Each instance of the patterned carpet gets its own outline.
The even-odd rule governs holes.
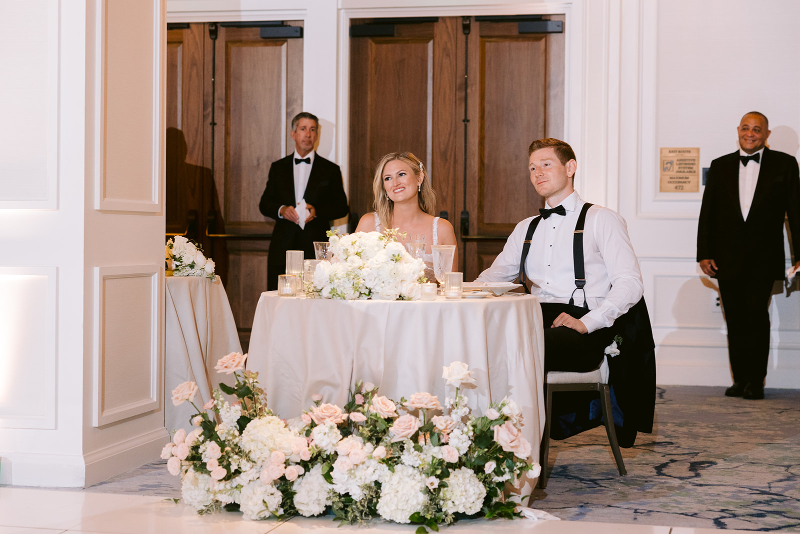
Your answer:
[[[726,529],[800,531],[800,390],[766,390],[767,398],[761,402],[723,397],[723,388],[670,386],[659,389],[656,410],[656,427],[653,434],[639,434],[636,447],[622,450],[628,476],[619,476],[602,427],[562,441],[551,442],[550,462],[553,469],[546,491],[537,490],[533,507],[545,510],[565,520]],[[179,480],[167,473],[165,463],[160,460],[86,489],[85,491],[180,497]]]

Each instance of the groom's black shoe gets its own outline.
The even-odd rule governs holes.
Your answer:
[[[747,386],[744,382],[735,382],[731,387],[727,388],[725,392],[725,396],[732,397],[741,397],[743,396]]]
[[[758,383],[749,382],[745,387],[742,395],[744,399],[757,400],[764,399],[764,386]]]

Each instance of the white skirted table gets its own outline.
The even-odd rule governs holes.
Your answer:
[[[172,390],[181,383],[192,380],[197,383],[199,390],[194,402],[199,408],[211,398],[211,393],[221,381],[232,384],[232,379],[226,375],[216,373],[214,367],[220,358],[232,352],[241,352],[241,347],[227,295],[219,277],[214,280],[200,277],[166,277],[166,341],[165,418],[166,428],[171,432],[180,428],[191,430],[190,417],[193,412],[191,404],[185,403],[177,407],[173,406],[170,397]]]
[[[276,292],[264,292],[260,297],[253,324],[247,368],[257,372],[267,393],[269,406],[282,418],[297,417],[312,404],[311,396],[318,392],[326,402],[344,406],[348,391],[358,379],[379,385],[379,393],[395,400],[423,391],[437,395],[441,402],[454,391],[446,390],[441,368],[455,361],[467,363],[477,379],[477,385],[463,390],[472,409],[478,408],[482,414],[489,403],[509,395],[519,404],[525,419],[523,433],[532,444],[532,459],[536,462],[545,420],[543,395],[544,349],[541,308],[535,296],[526,295],[450,300],[440,297],[435,301],[351,301],[278,297]]]

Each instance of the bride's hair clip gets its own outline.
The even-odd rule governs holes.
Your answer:
[[[420,173],[423,174],[425,173],[424,166],[424,165],[421,160],[419,163],[420,171]]]

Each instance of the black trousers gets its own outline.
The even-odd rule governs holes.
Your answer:
[[[601,363],[604,356],[604,349],[613,342],[614,334],[612,328],[603,328],[588,334],[583,334],[564,326],[550,328],[554,321],[561,313],[565,312],[578,319],[589,311],[583,308],[566,304],[541,303],[543,316],[545,341],[545,371],[558,371],[587,372],[595,370]]]
[[[754,382],[762,385],[767,373],[770,339],[769,303],[774,282],[773,278],[723,279],[718,280],[722,305],[728,332],[729,358],[734,382]]]

